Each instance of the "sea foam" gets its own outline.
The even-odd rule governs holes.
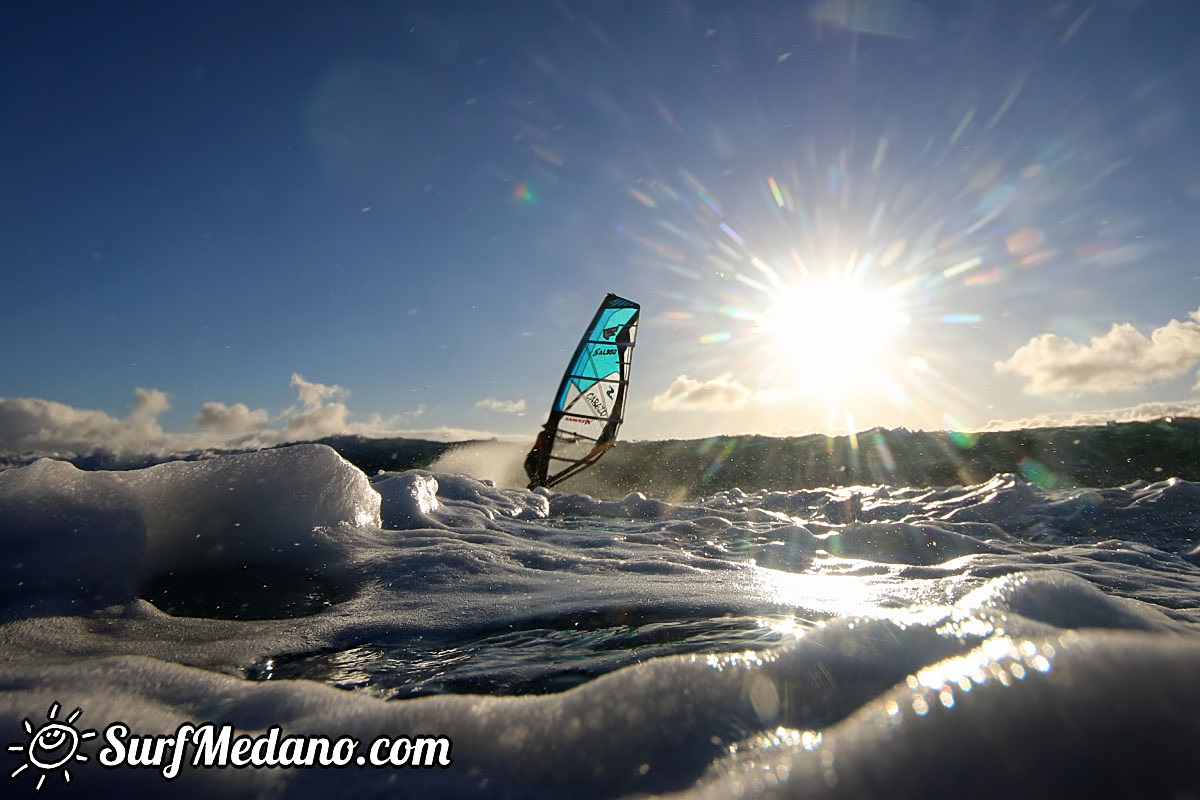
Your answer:
[[[186,769],[168,786],[157,770],[98,767],[99,736],[84,743],[69,784],[51,770],[38,796],[154,794],[325,797],[395,796],[608,797],[655,793],[703,796],[1167,796],[1200,790],[1190,757],[1199,746],[1200,570],[1189,561],[1200,496],[1193,483],[1174,481],[1048,493],[1007,474],[968,488],[864,487],[791,492],[733,490],[671,503],[634,493],[617,499],[503,488],[462,475],[415,470],[367,477],[324,446],[310,445],[122,472],[85,472],[49,459],[0,473],[0,535],[9,556],[0,586],[0,727],[19,746],[25,720],[44,720],[53,704],[81,711],[77,727],[101,729],[118,719],[140,734],[171,734],[184,722],[228,723],[253,736],[277,725],[290,735],[450,737],[453,764],[434,769]],[[10,787],[33,791],[28,769]]]

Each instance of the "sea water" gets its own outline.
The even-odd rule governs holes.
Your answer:
[[[442,797],[612,797],[678,793],[686,797],[1200,797],[1200,485],[1173,479],[1118,487],[1045,491],[1004,473],[978,485],[948,488],[876,486],[796,491],[729,491],[672,504],[634,493],[621,498],[503,488],[462,475],[413,470],[367,476],[324,445],[301,446],[125,471],[84,471],[52,459],[0,473],[0,737],[6,745],[5,796]],[[433,767],[181,767],[168,783],[162,766],[101,765],[108,730],[117,721],[140,737],[176,735],[183,724],[228,726],[245,736],[394,737],[437,737],[450,743]],[[42,729],[54,723],[80,734],[54,753]]]

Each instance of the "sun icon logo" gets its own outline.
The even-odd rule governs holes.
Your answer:
[[[69,783],[71,779],[69,766],[72,761],[87,762],[87,756],[77,752],[81,742],[97,735],[95,730],[78,731],[73,725],[83,712],[78,707],[62,722],[56,720],[61,705],[56,701],[50,707],[47,716],[48,722],[36,728],[28,718],[23,720],[23,727],[29,738],[28,744],[16,743],[8,745],[8,752],[23,752],[26,760],[11,773],[9,778],[16,778],[30,766],[39,772],[35,789],[40,791],[50,771],[61,770],[65,782]]]

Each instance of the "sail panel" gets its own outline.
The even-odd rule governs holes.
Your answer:
[[[632,354],[640,310],[640,305],[610,293],[602,303],[573,354],[555,397],[548,419],[525,463],[531,487],[540,486],[550,487],[589,466],[614,442],[623,417]]]

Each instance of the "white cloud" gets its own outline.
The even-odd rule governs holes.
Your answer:
[[[654,397],[651,402],[651,407],[656,410],[691,410],[724,411],[740,409],[751,403],[755,397],[754,391],[736,381],[720,378],[708,381],[699,381],[680,374],[664,392]]]
[[[66,456],[88,454],[101,450],[138,455],[166,455],[193,452],[210,448],[253,448],[321,438],[338,434],[356,434],[366,436],[403,436],[447,441],[491,437],[489,433],[445,428],[422,431],[402,430],[426,412],[425,406],[387,417],[373,415],[362,421],[353,420],[344,400],[350,393],[341,387],[307,381],[297,373],[290,380],[299,401],[274,418],[266,409],[252,409],[243,403],[205,402],[193,421],[198,433],[166,433],[157,418],[171,407],[167,395],[158,389],[137,388],[129,416],[119,419],[103,411],[77,408],[62,403],[36,398],[0,398],[0,453],[13,453]]]
[[[1182,375],[1200,364],[1200,310],[1191,313],[1188,320],[1171,320],[1146,336],[1128,323],[1116,323],[1105,335],[1093,337],[1088,345],[1081,345],[1050,332],[1034,337],[1009,358],[993,364],[997,372],[1016,374],[1027,379],[1026,391],[1031,393],[1074,395],[1128,391]]]
[[[159,389],[147,389],[139,387],[135,391],[134,406],[130,418],[141,425],[156,425],[156,417],[170,408],[170,404],[167,395]]]
[[[244,402],[228,406],[220,402],[208,402],[203,404],[200,414],[192,421],[197,428],[219,434],[238,435],[260,430],[266,427],[271,419],[269,413],[264,409],[250,409]]]
[[[426,412],[428,407],[424,404],[420,404],[414,410],[389,415],[385,417],[379,414],[371,414],[366,420],[359,422],[352,422],[348,424],[348,431],[366,436],[383,436],[392,435],[409,423],[423,416]]]
[[[167,396],[159,390],[139,388],[135,392],[132,410],[128,417],[120,419],[98,410],[80,409],[62,403],[36,398],[0,398],[0,450],[8,452],[91,452],[99,446],[116,451],[135,449],[157,450],[163,448],[167,438],[156,418],[170,407]]]
[[[340,402],[307,408],[299,413],[289,416],[284,429],[279,433],[280,441],[294,441],[318,438],[348,432],[348,407]]]
[[[474,440],[490,440],[526,444],[531,443],[534,437],[532,433],[520,434],[497,434],[493,432],[475,429],[457,428],[446,426],[421,429],[411,429],[392,431],[390,435],[433,441],[441,441],[448,442]]]
[[[228,405],[218,402],[205,403],[194,423],[203,430],[228,437],[222,444],[243,447],[267,446],[289,442],[311,440],[344,433],[383,434],[387,424],[378,414],[363,422],[351,422],[349,407],[342,401],[350,395],[349,391],[338,385],[330,385],[309,381],[298,373],[292,373],[290,384],[297,393],[297,403],[283,410],[277,420],[283,423],[283,428],[268,428],[272,416],[264,409],[251,410],[243,403]],[[424,412],[423,406],[413,416]]]
[[[1018,430],[1027,428],[1084,426],[1105,425],[1108,421],[1123,422],[1148,421],[1168,417],[1200,417],[1200,401],[1181,401],[1177,402],[1149,402],[1123,408],[1094,411],[1070,412],[1052,412],[1025,418],[1009,420],[992,420],[978,428],[979,431]]]
[[[346,399],[349,395],[349,391],[337,385],[326,385],[305,380],[299,373],[292,373],[290,385],[297,390],[300,403],[307,409],[317,409],[322,407],[326,400],[339,399]]]
[[[297,392],[299,404],[285,409],[281,416],[285,422],[283,430],[262,430],[254,438],[255,444],[276,444],[285,442],[311,440],[349,432],[349,409],[343,401],[350,393],[342,387],[307,381],[298,373],[292,373],[290,384]]]
[[[489,397],[478,401],[474,404],[476,408],[480,408],[503,413],[523,413],[526,407],[525,400],[522,398],[515,401],[507,401]]]

